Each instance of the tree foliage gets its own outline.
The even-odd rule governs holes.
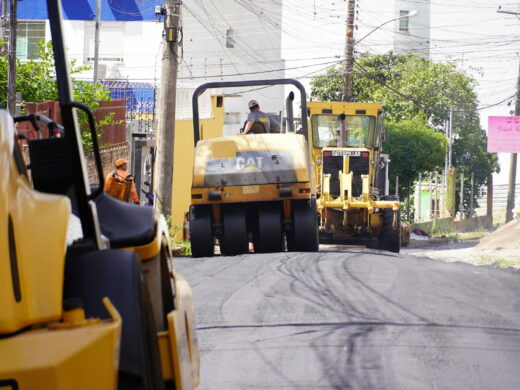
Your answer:
[[[52,42],[39,41],[40,48],[38,52],[39,58],[35,60],[28,60],[22,63],[18,58],[16,62],[17,66],[16,90],[21,93],[22,99],[22,103],[32,102],[36,103],[48,100],[58,100],[58,93],[54,63],[54,58],[52,48]],[[99,107],[99,102],[111,100],[108,90],[98,83],[95,84],[79,80],[73,79],[73,89],[75,100],[87,105],[94,111]],[[7,84],[8,62],[7,57],[0,57],[0,106],[5,107],[7,102]],[[86,128],[87,120],[85,114],[80,111],[79,116],[82,129],[82,138],[84,146],[88,147],[92,145],[90,133]],[[72,60],[69,67],[71,75],[77,74],[90,68],[86,66],[77,65],[76,61]],[[108,115],[98,124],[101,126],[105,124],[112,123],[112,115]],[[101,135],[101,131],[98,131],[99,135]]]
[[[390,177],[399,176],[401,183],[406,187],[415,180],[418,172],[423,172],[428,171],[432,168],[443,166],[447,142],[446,137],[441,133],[435,131],[429,126],[424,118],[419,117],[415,117],[411,119],[404,119],[400,121],[389,121],[386,125],[390,141],[387,145],[385,152],[389,154],[392,162],[390,164]]]
[[[375,55],[363,54],[356,60],[353,81],[353,94],[355,101],[380,102],[384,104],[387,125],[390,129],[389,141],[385,149],[391,153],[391,173],[399,175],[403,186],[401,194],[405,193],[408,183],[405,178],[410,178],[411,183],[418,178],[418,174],[443,168],[444,159],[432,158],[429,148],[416,151],[408,150],[418,161],[412,165],[407,155],[392,155],[402,150],[402,145],[414,145],[418,133],[404,129],[410,126],[419,126],[422,141],[429,137],[436,142],[447,138],[443,135],[444,125],[449,117],[450,108],[453,110],[453,129],[455,136],[452,161],[458,172],[464,172],[467,178],[470,173],[474,171],[476,188],[485,184],[489,175],[498,170],[497,155],[486,153],[486,133],[480,126],[478,110],[478,100],[475,91],[476,81],[464,72],[457,70],[454,64],[450,63],[439,64],[412,54],[400,55],[390,52],[383,55]],[[342,80],[343,68],[333,67],[311,81],[311,98],[320,101],[340,101],[342,97]],[[469,204],[469,194],[464,200],[465,205]],[[426,142],[421,147],[427,147]]]

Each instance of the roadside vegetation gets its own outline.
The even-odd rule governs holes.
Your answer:
[[[52,47],[52,42],[39,41],[39,58],[23,61],[17,60],[16,92],[21,93],[22,104],[31,102],[37,103],[49,100],[58,100],[58,92],[54,64],[54,59]],[[90,66],[78,65],[76,61],[72,60],[69,65],[69,70],[72,77],[74,96],[75,100],[88,106],[94,112],[99,106],[100,102],[111,101],[110,92],[99,83],[92,83],[76,79],[72,76],[90,69]],[[0,59],[0,107],[6,107],[7,99],[8,57],[3,55]],[[82,139],[84,147],[92,147],[91,135],[86,126],[88,122],[86,116],[83,112],[77,112],[82,128]],[[98,136],[102,134],[103,125],[113,124],[113,114],[108,114],[98,123],[99,127]]]

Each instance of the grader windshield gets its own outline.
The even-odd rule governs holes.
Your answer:
[[[376,130],[376,117],[365,115],[345,115],[345,128],[347,136],[346,146],[352,147],[373,148],[376,141],[377,143]],[[341,132],[341,119],[339,115],[327,114],[321,114],[319,115],[313,115],[311,121],[312,125],[313,141],[314,147],[320,148],[325,147],[334,147],[339,146],[339,139]]]

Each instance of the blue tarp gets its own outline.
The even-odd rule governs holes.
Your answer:
[[[101,84],[110,91],[110,96],[114,99],[122,99],[126,101],[126,108],[127,112],[146,114],[152,114],[154,111],[154,104],[155,100],[154,98],[155,90],[152,84],[140,82],[110,81],[100,81]]]
[[[164,0],[101,0],[101,21],[155,21],[155,5],[164,5]],[[95,20],[96,0],[62,0],[63,16],[65,20]],[[19,20],[43,20],[48,19],[47,12],[46,0],[19,0],[17,12]]]

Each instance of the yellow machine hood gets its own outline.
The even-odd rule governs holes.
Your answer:
[[[309,163],[307,144],[304,136],[292,133],[287,134],[268,134],[240,135],[202,140],[198,142],[195,152],[193,187],[206,188],[214,187],[302,182],[309,181],[308,171]]]

